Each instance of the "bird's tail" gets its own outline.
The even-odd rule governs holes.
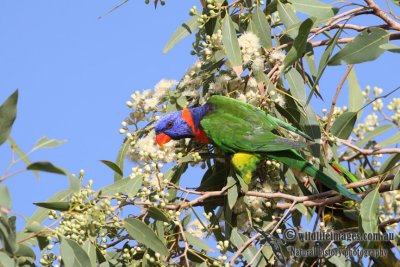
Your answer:
[[[314,139],[310,137],[310,136],[303,132],[291,125],[276,118],[271,116],[268,113],[269,119],[270,119],[276,123],[278,125],[283,128],[287,130],[295,133],[305,138],[310,141],[313,141]]]
[[[360,203],[361,199],[358,195],[352,193],[346,188],[341,184],[340,184],[305,160],[303,157],[293,150],[287,150],[285,151],[273,152],[269,152],[266,156],[273,159],[283,163],[289,167],[296,170],[306,173],[306,174],[316,178],[323,184],[329,188],[336,191],[345,196]]]

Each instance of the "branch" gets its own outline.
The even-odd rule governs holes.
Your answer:
[[[351,161],[360,156],[361,155],[365,156],[369,155],[388,154],[400,154],[400,148],[383,148],[367,149],[363,149],[358,147],[354,145],[349,141],[341,139],[337,140],[346,146],[356,151],[357,151],[357,153],[351,156],[347,156],[342,159],[346,161]]]
[[[400,23],[397,22],[392,19],[372,0],[364,0],[373,11],[374,14],[379,17],[389,25],[391,29],[395,30],[400,31]]]

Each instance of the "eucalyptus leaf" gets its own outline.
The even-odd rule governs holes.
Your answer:
[[[28,166],[32,163],[28,156],[18,145],[10,135],[7,140],[8,142],[11,146],[14,152],[19,156],[20,160],[21,160]],[[41,178],[40,177],[38,172],[37,171],[33,171],[34,174],[37,179]]]
[[[12,126],[16,118],[17,110],[18,94],[18,90],[16,90],[13,94],[8,97],[2,105],[0,105],[0,145],[2,145],[7,139],[11,131]]]
[[[293,97],[303,106],[305,106],[306,102],[306,90],[305,88],[303,79],[301,75],[296,69],[292,68],[291,68],[285,73],[285,77],[289,85],[290,91]]]
[[[125,227],[129,235],[137,241],[143,244],[152,250],[159,253],[164,256],[168,255],[169,251],[168,249],[151,228],[147,225],[141,221],[135,218],[129,218],[125,220]]]
[[[343,61],[349,64],[355,64],[373,60],[380,56],[384,51],[380,46],[389,42],[389,33],[382,29],[378,28],[370,28],[365,30],[358,35],[351,41],[342,49],[329,61],[328,65],[340,65]]]
[[[210,251],[212,252],[213,251],[207,244],[207,243],[185,231],[184,234],[189,244],[195,247],[197,247],[203,250]]]
[[[193,17],[179,27],[170,38],[163,50],[164,55],[165,54],[179,42],[186,37],[191,34],[197,31],[198,27],[197,16],[193,16]]]
[[[237,184],[235,180],[232,176],[228,176],[227,183],[228,186],[230,186],[228,190],[228,204],[230,208],[231,209],[232,209],[236,202],[238,198],[239,193]]]
[[[169,222],[170,220],[168,216],[161,210],[157,208],[153,207],[151,207],[146,211],[148,211],[148,215],[154,219],[160,221]]]
[[[319,1],[313,0],[292,0],[293,5],[296,10],[309,15],[322,19],[328,19],[332,17],[337,13],[337,9],[334,9],[331,5],[323,3]]]
[[[118,153],[115,163],[119,168],[122,172],[124,170],[124,166],[125,158],[128,153],[130,146],[130,142],[128,138],[126,138]],[[121,174],[115,173],[114,176],[114,182],[123,178]]]
[[[393,180],[391,186],[391,190],[396,190],[400,189],[400,168],[398,168],[396,172]]]
[[[379,146],[390,146],[395,144],[399,144],[400,142],[400,132],[397,132],[397,133],[388,138],[383,141],[378,143]]]
[[[101,162],[107,166],[111,169],[116,173],[120,175],[121,176],[123,176],[123,172],[122,171],[119,167],[118,165],[111,161],[105,160],[100,160],[100,162]]]
[[[381,48],[387,51],[394,53],[400,53],[400,46],[395,45],[391,43],[387,43],[387,44],[380,45],[380,49]]]
[[[334,121],[334,122],[331,128],[331,133],[337,137],[343,139],[347,139],[351,134],[354,128],[355,123],[357,119],[357,113],[355,112],[346,112],[342,114]]]
[[[60,249],[60,253],[64,263],[65,267],[87,267],[92,266],[92,264],[88,255],[83,248],[74,241],[69,239],[63,238],[61,240]]]
[[[307,19],[301,23],[298,34],[295,39],[292,46],[289,51],[288,51],[284,60],[284,64],[285,68],[286,68],[293,63],[299,58],[302,57],[303,53],[305,52],[307,41],[308,35],[314,23],[315,19],[313,18],[309,18]]]
[[[49,162],[43,161],[39,161],[41,162],[35,162],[27,166],[27,170],[41,171],[46,172],[64,175],[66,175],[66,172],[62,169],[61,168],[56,166]]]
[[[70,203],[68,202],[37,202],[32,204],[43,208],[60,211],[68,211],[70,208]]]
[[[388,124],[385,125],[383,125],[376,128],[372,131],[370,133],[355,144],[358,147],[360,147],[365,144],[369,141],[378,136],[384,133],[395,126]]]
[[[378,232],[378,217],[380,198],[380,194],[378,190],[379,189],[375,189],[370,192],[366,196],[361,203],[360,209],[360,213],[361,223],[359,225],[362,229],[364,233],[374,233]]]
[[[265,261],[253,246],[248,246],[242,253],[242,254],[248,263],[249,262],[253,261],[254,266],[265,266],[267,265]],[[233,228],[231,233],[230,240],[234,246],[238,249],[242,247],[244,243],[248,240],[248,237],[247,237],[243,235],[238,232],[237,228]]]
[[[378,172],[379,174],[383,174],[391,170],[400,160],[400,154],[398,153],[390,155],[382,165]]]
[[[91,266],[92,267],[96,267],[96,248],[94,244],[89,240],[91,239],[87,239],[84,243],[82,247],[88,256],[90,260]]]
[[[277,3],[277,10],[280,18],[286,29],[288,29],[294,25],[300,23],[300,21],[297,17],[294,10],[292,5],[289,3],[283,3],[282,1],[278,0]]]
[[[242,63],[241,53],[233,21],[229,15],[226,15],[223,22],[222,29],[222,36],[223,46],[227,55],[227,57],[231,64],[233,69],[238,76],[243,72]]]
[[[357,117],[359,119],[362,113],[362,109],[364,102],[364,98],[362,94],[362,90],[358,82],[356,74],[354,68],[352,68],[348,76],[348,82],[349,90],[348,99],[349,107],[349,111],[354,112],[358,112]]]
[[[0,207],[10,210],[11,208],[11,199],[10,194],[8,188],[5,184],[0,184]]]
[[[17,266],[16,262],[5,253],[6,252],[0,251],[0,266],[5,267],[13,267]]]
[[[251,20],[252,25],[254,25],[254,29],[251,30],[259,37],[261,45],[266,49],[272,48],[271,29],[269,23],[264,14],[258,5],[252,15]]]
[[[100,189],[102,195],[113,195],[117,193],[125,192],[129,194],[131,196],[135,196],[139,190],[143,182],[143,178],[141,176],[137,176],[132,179],[128,178],[120,180],[118,180],[112,184],[107,186]]]
[[[67,142],[65,141],[67,140],[63,140],[49,139],[48,137],[44,136],[45,137],[40,138],[36,143],[33,148],[32,151],[37,150],[43,148],[51,148],[59,146]]]

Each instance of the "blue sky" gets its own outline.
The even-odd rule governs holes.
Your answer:
[[[0,46],[0,98],[1,102],[18,87],[20,91],[17,119],[11,134],[24,151],[29,150],[39,138],[45,135],[52,138],[69,140],[66,144],[58,148],[36,152],[32,157],[33,161],[48,160],[76,174],[81,168],[86,170],[86,178],[95,180],[95,188],[111,183],[114,175],[97,160],[114,160],[123,138],[118,132],[121,122],[129,112],[125,102],[133,91],[153,87],[161,78],[179,79],[195,58],[189,55],[192,38],[186,39],[166,55],[162,55],[162,50],[170,36],[181,23],[189,18],[188,11],[194,3],[198,5],[198,1],[168,1],[167,5],[156,10],[140,1],[131,1],[111,14],[98,19],[120,2],[86,0],[88,1],[9,0],[0,2],[0,35],[2,39]],[[35,209],[31,202],[43,201],[58,191],[69,186],[64,176],[43,174],[38,182],[31,173],[24,173],[6,181],[12,194],[14,211],[29,216]],[[387,92],[400,85],[398,70],[399,55],[387,53],[376,61],[356,66],[356,70],[361,87],[378,85]],[[319,109],[330,106],[332,96],[345,67],[328,68],[326,77],[321,84],[322,93],[326,95],[326,103],[316,103]],[[4,144],[0,149],[0,174],[7,166],[11,156]],[[347,102],[347,84],[342,92],[339,105]]]

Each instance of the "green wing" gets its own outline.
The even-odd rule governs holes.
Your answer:
[[[213,96],[209,99],[208,103],[212,105],[212,111],[201,120],[201,126],[209,138],[219,147],[224,151],[233,153],[238,151],[255,152],[279,151],[304,147],[309,144],[296,141],[278,136],[273,132],[280,126],[275,119],[259,109],[253,106],[234,99],[221,96]]]

